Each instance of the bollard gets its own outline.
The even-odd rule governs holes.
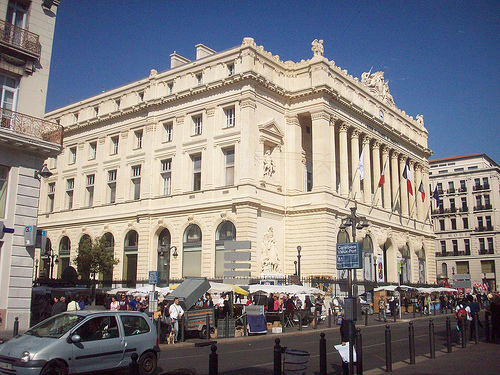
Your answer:
[[[487,312],[485,315],[485,330],[486,342],[490,342],[490,332],[491,334],[490,328],[489,315]]]
[[[356,344],[356,352],[357,358],[356,356],[357,362],[356,360],[357,371],[357,375],[362,375],[363,373],[363,365],[362,344],[362,336],[360,328],[356,328],[356,336],[355,340]]]
[[[243,315],[244,334],[245,337],[248,336],[248,326],[247,328],[248,320],[246,313],[245,315]]]
[[[209,375],[217,375],[218,373],[218,354],[216,353],[217,349],[217,345],[212,345],[211,348],[211,352],[209,356]]]
[[[299,314],[298,312],[299,318],[299,331],[302,331],[302,318],[303,320],[302,311],[304,310],[299,310]],[[307,316],[308,317],[309,317],[308,313]]]
[[[412,321],[410,321],[409,324],[409,342],[410,360],[410,364],[415,364],[415,343],[414,330],[414,326]]]
[[[390,326],[386,324],[385,337],[386,367],[386,372],[392,372],[392,356],[391,339],[391,335]]]
[[[452,339],[451,322],[450,317],[447,317],[446,320],[446,340],[447,352],[450,353],[452,352]]]
[[[434,309],[433,310],[434,312],[433,314],[435,317],[436,313],[436,304],[433,304]]]
[[[331,308],[329,308],[328,311],[328,328],[331,328]]]
[[[185,340],[184,324],[185,320],[185,315],[182,315],[182,316],[179,323],[179,327],[181,335],[181,342],[184,342]]]
[[[276,337],[275,341],[274,352],[274,375],[282,375],[282,371],[281,352],[280,339]]]
[[[282,310],[280,316],[281,323],[282,327],[282,333],[285,333],[286,320],[285,319],[285,310]]]
[[[478,328],[479,318],[478,313],[475,313],[473,316],[474,329],[475,343],[477,346],[479,342],[479,326]]]
[[[19,331],[19,318],[17,317],[15,317],[14,325],[13,330],[13,335],[14,337],[18,335]]]
[[[317,311],[315,307],[314,318],[314,329],[317,329]]]
[[[365,326],[368,326],[368,310],[366,310],[365,313]]]
[[[397,316],[395,312],[393,316],[394,322],[396,322],[396,321]]]
[[[430,319],[429,324],[429,332],[430,350],[430,357],[431,359],[435,358],[435,341],[434,328],[434,324],[433,319]]]
[[[460,325],[460,331],[462,342],[462,348],[466,348],[467,344],[466,339],[467,341],[466,328],[466,323],[465,325],[466,318],[463,318]]]
[[[211,330],[210,323],[210,316],[207,312],[206,317],[206,339],[209,340],[210,340],[210,328]]]
[[[416,310],[416,306],[413,302],[413,310],[412,308],[413,312],[413,318],[415,319]]]
[[[227,313],[225,319],[225,338],[229,338],[229,313]]]
[[[139,357],[137,353],[133,353],[131,356],[131,358],[132,362],[129,365],[129,374],[132,375],[138,375],[140,374],[139,369],[139,365],[137,361]]]
[[[327,375],[327,368],[326,343],[325,334],[323,331],[320,335],[321,337],[319,343],[319,361],[320,375]]]

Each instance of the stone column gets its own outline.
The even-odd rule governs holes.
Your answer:
[[[431,191],[429,191],[429,171],[428,166],[423,166],[422,169],[423,180],[424,188],[426,192],[425,198],[423,204],[423,215],[422,220],[423,218],[424,222],[428,219],[430,220],[431,200]]]
[[[330,141],[329,127],[330,117],[325,111],[311,113],[312,129],[312,147],[313,169],[313,191],[320,189],[323,190],[330,188],[331,178],[330,155],[329,141]]]
[[[423,220],[424,213],[423,210],[423,205],[421,193],[422,192],[418,191],[421,182],[422,182],[425,192],[425,185],[423,184],[422,175],[422,167],[420,164],[416,164],[415,167],[415,188],[416,212],[416,216],[418,220]]]
[[[335,120],[334,118],[330,118],[330,129],[329,127],[330,133],[330,159],[331,181],[331,186],[333,191],[337,193],[337,187],[336,164],[336,150],[335,127]]]
[[[381,188],[378,187],[378,183],[380,178],[381,173],[380,166],[380,142],[374,141],[372,146],[373,174],[373,185],[374,183],[373,189],[374,191],[373,204],[378,207],[382,207],[381,194]]]
[[[339,128],[339,148],[340,178],[340,193],[342,197],[347,197],[349,193],[349,185],[348,162],[348,141],[347,132],[348,128],[346,124],[341,124]]]
[[[360,157],[359,146],[359,136],[360,132],[354,128],[351,133],[351,174],[352,186],[350,198],[355,200],[360,199],[360,176],[358,170],[357,172],[357,168],[359,161]]]
[[[391,168],[390,179],[392,188],[391,207],[391,211],[396,211],[397,206],[401,207],[400,190],[400,175],[398,166],[398,162],[400,154],[394,150],[391,155]]]
[[[249,134],[254,129],[256,105],[256,102],[254,97],[243,98],[240,102],[241,134],[241,139],[246,140],[241,143],[241,157],[236,156],[235,161],[236,162],[235,169],[239,169],[242,171],[253,171],[250,173],[245,173],[245,175],[240,175],[239,183],[243,184],[247,183],[254,184],[261,175],[262,167],[261,163],[256,164],[253,157],[248,157],[249,155],[253,155],[257,145],[249,141],[254,138]]]
[[[405,166],[407,157],[402,155],[399,159],[400,171],[399,175],[400,187],[401,207],[401,211],[402,215],[407,216],[408,216],[409,212],[409,201],[408,197],[409,193],[407,187],[407,183],[406,179],[402,176]]]
[[[285,186],[285,191],[288,193],[295,193],[303,191],[304,165],[302,162],[302,139],[300,123],[296,115],[286,116],[286,124],[285,137],[286,147],[285,147],[287,154],[291,156],[285,159],[286,178],[284,180]]]
[[[417,214],[416,199],[416,193],[418,186],[417,187],[417,182],[415,174],[415,164],[413,161],[409,161],[409,166],[411,173],[412,191],[412,195],[410,192],[408,196],[409,200],[409,213],[411,218],[415,218],[417,217],[416,212]]]
[[[391,204],[391,178],[389,158],[389,154],[390,150],[388,147],[384,146],[382,152],[382,170],[381,174],[385,172],[384,178],[385,176],[385,181],[381,188],[383,197],[383,207],[387,209],[391,209],[392,205]],[[385,166],[385,171],[383,170]]]
[[[370,145],[371,137],[365,136],[363,138],[363,168],[364,172],[363,185],[363,199],[366,204],[372,204],[372,181],[371,164]]]

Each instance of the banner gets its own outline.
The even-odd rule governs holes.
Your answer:
[[[379,255],[381,254],[377,255],[377,281],[380,282],[384,282],[384,266],[383,255]]]

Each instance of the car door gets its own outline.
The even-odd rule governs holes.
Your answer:
[[[124,343],[121,337],[120,332],[115,315],[106,315],[91,318],[78,327],[73,334],[78,334],[81,338],[80,342],[73,343],[73,348],[72,367],[74,372],[85,372],[113,368],[121,365],[124,354]]]
[[[153,332],[147,320],[147,316],[144,314],[135,313],[137,314],[120,314],[120,318],[123,325],[125,346],[124,363],[129,363],[131,360],[131,356],[135,351],[139,356],[148,349],[152,349],[156,343],[156,332]]]

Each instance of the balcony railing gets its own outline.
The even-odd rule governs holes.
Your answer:
[[[9,45],[15,46],[25,50],[39,57],[41,52],[41,46],[39,40],[39,35],[36,34],[22,28],[18,27],[6,22],[7,21],[0,20],[0,41]]]
[[[493,254],[494,254],[494,249],[492,248],[488,248],[490,249],[480,249],[479,252],[480,255]]]
[[[455,189],[453,188],[449,188],[448,190],[448,194],[454,194],[455,193]]]
[[[459,187],[459,192],[467,192],[467,188],[465,187],[461,187],[460,189]]]
[[[468,206],[464,206],[458,209],[460,210],[458,211],[463,212],[468,212]]]
[[[474,207],[474,211],[492,210],[490,209],[492,209],[492,205],[490,204],[486,204],[484,205],[479,205]]]
[[[5,109],[0,109],[1,116],[0,123],[0,130],[8,130],[17,133],[35,137],[54,144],[62,145],[63,129],[61,125],[38,118]]]

